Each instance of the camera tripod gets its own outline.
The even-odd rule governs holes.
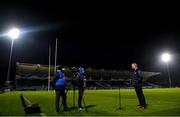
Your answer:
[[[119,108],[117,109],[121,110],[122,109],[121,96],[121,86],[119,84],[119,97],[118,95],[119,101]]]
[[[73,87],[73,108],[75,108],[75,97],[76,85],[76,83],[80,94],[81,95],[84,106],[84,107],[86,111],[87,112],[88,112],[84,99],[83,95],[80,89],[79,88],[79,84],[77,80],[77,76],[74,76],[71,82],[71,84]],[[67,94],[69,90],[70,89],[67,89],[65,95],[67,95]],[[61,110],[62,105],[61,103],[60,108]]]
[[[121,85],[119,83],[118,90],[118,106],[117,110],[122,110],[122,104],[121,97],[122,99],[121,94]]]

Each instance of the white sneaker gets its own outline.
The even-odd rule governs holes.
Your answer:
[[[79,108],[79,111],[83,111],[84,109],[83,108]]]

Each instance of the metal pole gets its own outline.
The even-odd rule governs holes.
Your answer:
[[[119,109],[121,110],[122,109],[121,104],[121,88],[119,84]]]
[[[171,78],[169,69],[169,65],[167,61],[167,69],[169,82],[169,86],[171,89],[172,84],[171,86]]]
[[[10,55],[8,68],[7,77],[7,83],[9,80],[10,73],[11,63],[12,56],[13,46],[14,40],[12,38],[11,46]]]
[[[50,88],[50,83],[51,71],[50,73],[51,68],[50,70],[51,64],[51,46],[49,46],[49,69],[48,73],[49,71],[48,76],[48,92]]]
[[[58,39],[56,38],[55,53],[55,61],[54,70],[54,74],[56,74],[56,70],[57,58],[57,45]]]

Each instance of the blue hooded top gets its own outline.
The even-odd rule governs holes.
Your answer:
[[[57,70],[56,73],[56,75],[58,79],[55,84],[55,86],[60,85],[64,85],[65,83],[64,75],[62,71],[61,70]]]

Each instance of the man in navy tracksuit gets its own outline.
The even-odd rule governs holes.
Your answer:
[[[65,86],[65,82],[64,75],[62,70],[62,66],[60,66],[56,71],[56,80],[54,86],[55,84],[55,90],[56,94],[55,101],[56,108],[56,112],[59,112],[60,110],[59,106],[60,96],[62,97],[63,111],[66,111],[67,109],[66,99]]]
[[[136,92],[137,98],[138,96],[139,103],[138,107],[142,109],[145,109],[146,105],[146,103],[142,88],[142,81],[143,79],[141,75],[141,72],[138,68],[136,63],[132,63],[131,66],[134,71],[134,72],[131,79],[130,78],[131,85],[132,83],[134,87]]]

